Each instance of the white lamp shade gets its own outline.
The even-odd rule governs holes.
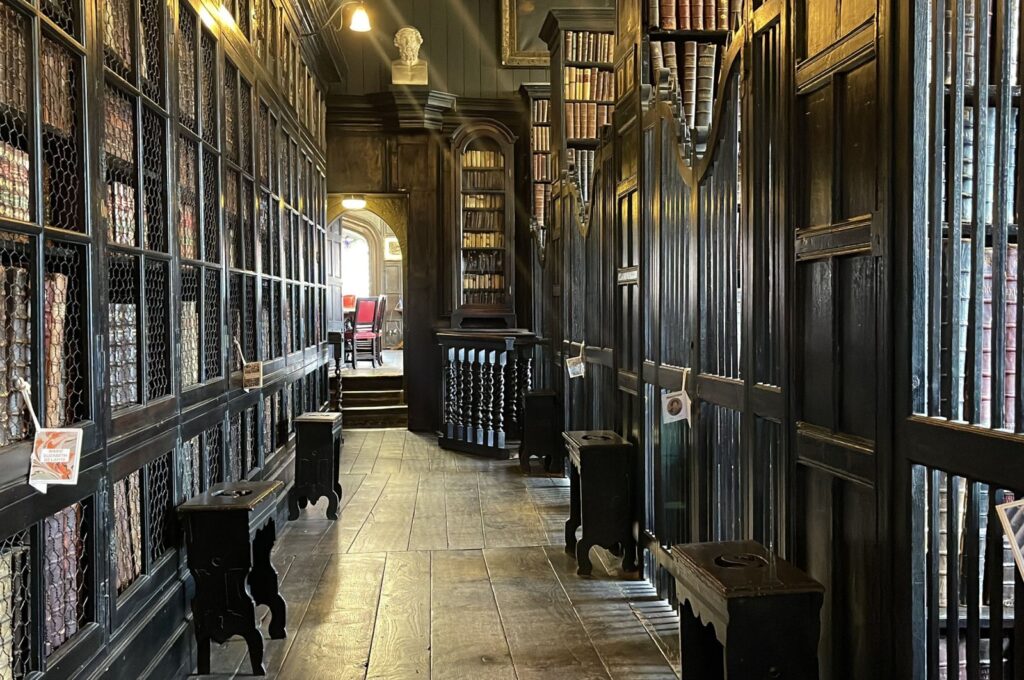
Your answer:
[[[355,9],[351,15],[349,29],[355,32],[367,32],[371,30],[370,20],[367,11],[361,2]]]
[[[342,202],[343,209],[352,210],[361,210],[366,207],[367,203],[364,197],[355,195],[348,195],[343,197]]]

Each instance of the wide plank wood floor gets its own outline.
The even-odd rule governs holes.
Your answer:
[[[539,679],[678,679],[678,637],[676,616],[646,582],[624,578],[611,555],[595,550],[594,578],[577,578],[575,562],[562,551],[562,526],[569,510],[567,480],[535,473],[531,477],[520,472],[517,461],[491,461],[443,451],[432,437],[396,430],[347,431],[342,456],[341,481],[344,493],[339,521],[325,519],[326,500],[310,507],[282,531],[273,555],[288,608],[288,639],[266,641],[267,677],[291,680],[342,679],[528,680]],[[214,649],[211,678],[247,677],[250,669],[244,643],[237,639]],[[268,613],[261,607],[265,638]]]

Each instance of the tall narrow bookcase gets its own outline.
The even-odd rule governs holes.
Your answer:
[[[520,90],[529,118],[530,138],[528,148],[529,166],[526,175],[530,200],[529,204],[529,216],[539,225],[547,225],[549,220],[548,210],[551,197],[551,186],[554,179],[551,139],[551,107],[550,84],[529,83],[521,86]]]
[[[556,174],[574,169],[577,175],[582,200],[586,203],[590,195],[590,184],[601,127],[611,124],[615,96],[613,64],[615,13],[613,9],[554,9],[549,13],[541,30],[541,37],[549,46],[551,77],[551,132],[552,168]]]
[[[515,327],[514,298],[515,251],[514,236],[514,136],[498,122],[474,121],[461,127],[453,137],[455,216],[456,223],[453,232],[453,323],[460,326],[469,318],[501,321],[508,327]]]

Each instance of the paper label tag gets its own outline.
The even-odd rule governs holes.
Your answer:
[[[690,402],[689,395],[683,390],[672,392],[662,394],[662,414],[664,423],[671,423],[686,420],[688,420],[690,413]]]
[[[1024,499],[996,505],[996,509],[1013,554],[1019,572],[1024,576]]]
[[[247,392],[254,389],[261,389],[263,386],[263,365],[261,361],[256,361],[243,364],[243,373],[242,377],[243,385],[243,389]]]
[[[570,379],[575,379],[585,377],[585,360],[583,356],[567,358],[565,364]]]
[[[29,485],[45,494],[49,485],[73,485],[77,484],[81,456],[82,438],[82,429],[65,429],[45,428],[37,431],[34,438],[32,454],[30,460]]]

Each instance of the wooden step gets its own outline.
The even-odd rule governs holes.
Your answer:
[[[403,390],[403,375],[378,376],[368,375],[364,376],[360,375],[346,375],[342,377],[342,385],[343,393],[347,394],[350,391],[386,391]]]
[[[408,408],[404,403],[399,405],[357,406],[344,405],[342,409],[344,429],[380,428],[407,428],[408,416],[407,418]]]
[[[346,390],[343,394],[343,405],[356,407],[361,406],[388,406],[404,404],[404,391],[400,389],[396,390],[374,390],[370,391],[356,390]]]

